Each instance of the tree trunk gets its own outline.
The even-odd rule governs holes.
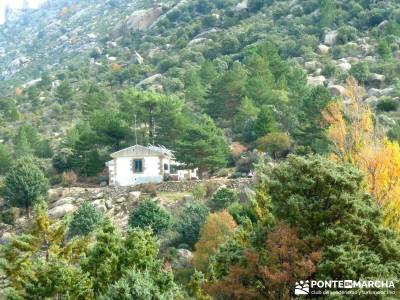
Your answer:
[[[199,175],[199,179],[204,179],[204,175],[203,177],[204,173],[208,170],[207,169],[203,167],[199,167],[198,170],[199,174],[197,175]]]

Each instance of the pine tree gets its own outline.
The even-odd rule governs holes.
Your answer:
[[[189,71],[185,78],[185,96],[188,101],[191,101],[200,107],[204,107],[204,100],[206,92],[200,79],[200,78],[197,73],[193,70]]]
[[[6,175],[4,186],[4,197],[11,205],[24,208],[29,217],[29,208],[41,198],[46,196],[49,185],[49,182],[39,167],[29,158],[23,158],[18,160],[14,167]]]
[[[101,146],[98,142],[98,140],[95,133],[88,123],[83,123],[78,126],[79,137],[74,143],[71,158],[67,157],[67,161],[66,168],[71,164],[74,170],[78,171],[81,175],[93,176],[97,174],[103,170],[105,161],[105,157],[100,155]]]
[[[393,58],[392,50],[389,43],[387,39],[383,39],[379,42],[378,47],[378,52],[381,57],[386,61],[391,61]]]
[[[37,157],[42,158],[49,158],[53,157],[53,149],[51,145],[49,140],[45,139],[39,141],[36,146],[34,152]]]
[[[64,103],[66,103],[72,100],[73,96],[73,91],[68,81],[67,80],[63,80],[59,86],[57,88],[56,92],[56,96],[59,102]]]
[[[253,54],[245,59],[245,64],[249,71],[249,74],[246,85],[246,92],[249,98],[255,101],[259,106],[267,104],[272,104],[273,99],[271,99],[272,91],[275,87],[275,79],[269,67],[267,60],[263,58],[257,54]]]
[[[121,145],[122,141],[127,139],[130,133],[128,125],[118,112],[109,110],[96,110],[90,117],[89,123],[95,134],[93,137],[94,142],[98,141],[97,142],[105,146],[110,146],[113,151],[119,150]]]
[[[176,155],[179,160],[187,164],[188,167],[193,168],[200,168],[200,175],[206,170],[214,171],[227,165],[227,158],[229,150],[222,131],[216,127],[213,121],[208,116],[203,116],[199,124],[191,124],[186,127],[177,145],[177,151]]]
[[[321,26],[325,27],[326,26],[331,26],[334,21],[336,17],[336,4],[334,0],[323,0],[321,1],[320,10],[320,22]]]
[[[93,112],[97,110],[102,110],[106,109],[108,105],[111,100],[111,95],[109,95],[106,91],[95,86],[91,86],[84,100],[83,107],[83,111],[88,114]]]
[[[167,147],[174,147],[176,141],[180,135],[186,123],[185,117],[183,113],[183,102],[179,99],[173,96],[168,96],[154,92],[144,91],[140,91],[133,89],[126,89],[120,96],[120,111],[122,116],[128,123],[131,127],[135,127],[135,134],[139,144],[151,143],[164,145]]]
[[[204,84],[209,85],[218,77],[218,73],[216,69],[211,61],[206,61],[202,66],[199,73],[202,80]]]
[[[234,130],[240,137],[243,141],[248,142],[255,141],[256,137],[254,130],[255,122],[256,124],[257,117],[261,110],[255,105],[254,101],[247,97],[245,97],[241,102],[240,107],[239,105],[238,111],[234,118]]]
[[[261,137],[269,133],[273,132],[277,130],[277,124],[275,115],[271,108],[264,106],[260,111],[257,117],[257,119],[254,125],[254,130],[256,137]]]
[[[33,152],[33,150],[29,142],[26,134],[25,131],[20,131],[15,138],[14,143],[15,147],[15,151],[14,152],[16,157],[19,158],[31,155]]]
[[[8,147],[3,144],[0,144],[0,174],[5,174],[11,167],[13,163],[13,161],[10,150],[9,151]]]
[[[40,139],[37,130],[32,126],[28,124],[23,124],[23,125],[19,127],[16,135],[14,139],[15,150],[15,154],[17,157],[28,156],[32,154],[33,154],[39,143]]]
[[[50,89],[52,85],[52,82],[50,76],[48,72],[43,72],[41,76],[41,80],[38,84],[38,86],[46,90]]]
[[[298,144],[304,147],[308,147],[316,153],[324,153],[328,151],[329,143],[326,136],[326,125],[324,125],[323,118],[321,112],[328,107],[329,103],[331,103],[332,99],[330,92],[324,87],[316,87],[309,89],[298,99],[294,99],[296,103],[292,103],[293,108],[296,110],[289,112],[297,115],[297,121],[298,123],[292,131],[292,135],[296,140]]]
[[[119,263],[119,256],[122,246],[122,238],[114,226],[107,217],[103,222],[99,232],[96,235],[96,243],[90,250],[85,261],[81,264],[84,271],[89,273],[93,283],[93,290],[96,295],[106,292],[108,287],[108,284],[117,281],[121,275]]]
[[[235,62],[230,70],[227,71],[213,82],[209,93],[208,94],[208,103],[207,110],[208,114],[214,118],[220,118],[228,120],[232,120],[232,116],[236,113],[241,101],[245,95],[245,88],[247,75],[244,67],[239,62]]]

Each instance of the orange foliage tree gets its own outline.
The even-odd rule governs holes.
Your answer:
[[[15,94],[18,96],[21,96],[23,93],[23,89],[21,87],[17,87],[15,90]]]
[[[383,131],[375,126],[372,113],[368,106],[362,103],[363,89],[359,86],[354,78],[348,78],[344,102],[332,102],[328,106],[322,113],[324,119],[328,126],[327,134],[333,146],[333,151],[332,155],[334,159],[351,163],[356,166],[366,174],[366,183],[368,190],[374,197],[379,205],[384,208],[385,218],[386,224],[395,229],[400,230],[400,148],[398,143],[389,141],[385,137]]]
[[[121,70],[122,68],[123,67],[119,64],[117,63],[113,63],[112,62],[111,67],[112,72],[117,72]]]
[[[224,211],[213,213],[209,215],[206,221],[201,230],[200,235],[199,241],[195,245],[196,250],[193,257],[193,265],[198,269],[204,271],[207,267],[209,259],[218,249],[221,245],[228,241],[234,235],[237,225],[232,216],[225,210]]]
[[[217,299],[291,299],[291,294],[294,290],[295,282],[309,278],[316,270],[316,265],[321,258],[321,253],[318,249],[319,245],[317,240],[311,240],[307,241],[299,239],[296,230],[281,222],[279,222],[269,234],[267,239],[264,245],[268,258],[265,263],[260,256],[259,251],[252,250],[248,250],[245,255],[245,261],[241,264],[235,265],[230,268],[228,276],[221,280],[213,283],[206,283],[204,287],[206,291]]]

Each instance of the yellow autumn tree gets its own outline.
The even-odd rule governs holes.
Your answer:
[[[196,250],[194,254],[193,261],[193,265],[198,269],[204,271],[207,267],[209,259],[218,249],[221,245],[228,241],[234,235],[237,225],[232,216],[225,210],[223,211],[210,214],[207,219],[201,230],[200,235],[199,241],[195,245]]]
[[[398,143],[385,140],[380,143],[370,145],[362,148],[357,156],[357,166],[366,173],[369,190],[376,200],[378,204],[384,208],[385,214],[385,220],[386,224],[395,229],[400,231],[400,147]]]
[[[400,230],[400,147],[398,143],[389,141],[385,138],[383,131],[378,129],[374,124],[372,113],[368,106],[362,103],[362,98],[364,91],[357,83],[354,78],[349,78],[347,82],[346,90],[343,101],[338,101],[330,103],[322,113],[323,118],[328,125],[327,135],[333,145],[332,154],[332,159],[351,163],[356,166],[366,174],[366,185],[368,190],[374,197],[376,201],[384,210],[386,224],[393,228]]]

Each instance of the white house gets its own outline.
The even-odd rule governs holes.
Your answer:
[[[109,185],[114,186],[125,186],[149,183],[159,183],[168,177],[172,180],[185,180],[196,179],[198,178],[197,169],[193,170],[181,169],[182,164],[176,162],[172,151],[162,146],[155,146],[151,145],[147,146],[135,145],[111,154],[112,159],[106,163],[109,173]]]

